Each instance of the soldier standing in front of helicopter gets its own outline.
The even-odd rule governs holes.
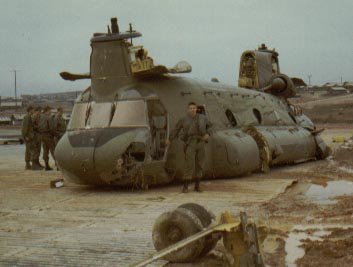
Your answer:
[[[53,124],[53,119],[51,115],[51,108],[47,106],[47,107],[44,108],[43,113],[40,118],[39,128],[41,133],[43,149],[43,159],[45,163],[45,170],[48,171],[53,169],[49,166],[49,151],[55,161],[54,155],[55,143],[54,145]]]
[[[34,134],[33,144],[34,152],[34,159],[32,162],[32,170],[39,170],[43,169],[43,166],[40,164],[39,159],[41,151],[41,135],[39,127],[41,114],[41,107],[36,107],[34,110],[32,117],[33,126]]]
[[[55,147],[61,138],[64,134],[66,130],[66,123],[63,117],[63,110],[60,106],[57,110],[57,114],[54,117],[54,135]]]
[[[180,119],[177,123],[175,127],[170,134],[170,141],[168,138],[166,141],[166,145],[169,145],[172,140],[178,137],[180,130],[183,130],[183,134],[181,139],[184,141],[185,145],[184,149],[185,155],[184,182],[182,192],[187,194],[188,190],[188,185],[191,181],[194,174],[195,180],[195,184],[194,191],[201,192],[200,184],[200,180],[203,174],[203,166],[205,159],[205,143],[208,141],[209,135],[208,129],[211,125],[206,116],[202,114],[197,114],[197,105],[193,102],[188,103],[188,111],[186,116]]]
[[[32,119],[31,117],[33,113],[33,108],[34,107],[30,106],[27,109],[27,113],[24,117],[22,123],[22,127],[21,131],[22,135],[25,145],[25,163],[26,161],[25,169],[30,171],[31,167],[31,161],[33,161],[34,148],[33,143],[34,134],[33,127]]]

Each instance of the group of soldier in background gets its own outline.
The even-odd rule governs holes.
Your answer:
[[[22,127],[22,136],[26,146],[25,151],[25,160],[26,164],[25,169],[32,170],[42,170],[43,168],[48,171],[52,169],[49,164],[49,151],[52,157],[55,162],[54,152],[55,146],[66,131],[66,122],[63,117],[63,109],[58,107],[56,115],[52,115],[51,108],[47,106],[43,110],[39,107],[34,108],[30,105],[27,109],[27,113],[23,120]],[[42,166],[39,161],[41,151],[41,147],[43,147],[43,159],[46,166]]]

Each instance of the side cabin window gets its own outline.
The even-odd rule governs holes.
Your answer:
[[[146,104],[144,100],[124,100],[122,101],[117,101],[114,114],[111,123],[111,127],[148,127],[147,119]]]
[[[261,124],[262,124],[262,118],[261,114],[259,110],[254,108],[253,111],[253,113],[255,117],[256,118],[258,123]]]
[[[168,119],[167,112],[164,106],[159,99],[150,99],[146,101],[147,103],[148,115],[150,124],[151,136],[152,153],[151,154],[152,158],[156,160],[162,160],[166,150],[165,141],[167,137],[168,131]]]
[[[237,125],[238,124],[236,119],[233,113],[230,109],[226,109],[225,113],[229,122],[232,127],[236,127]]]

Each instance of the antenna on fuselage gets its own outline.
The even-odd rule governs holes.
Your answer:
[[[133,33],[131,32],[137,32],[133,30],[132,23],[129,23],[129,30],[127,32]],[[132,38],[131,37],[130,40],[132,46],[133,44]]]

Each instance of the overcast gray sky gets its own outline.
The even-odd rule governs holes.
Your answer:
[[[328,81],[336,82],[353,80],[353,0],[232,0],[226,1],[202,0],[59,0],[0,0],[0,96],[14,96],[14,69],[19,70],[17,74],[17,84],[18,94],[33,94],[49,92],[80,90],[88,86],[89,81],[68,82],[61,79],[58,73],[64,70],[75,72],[89,72],[90,42],[93,32],[105,32],[110,21],[110,17],[118,17],[120,29],[127,30],[129,22],[133,23],[134,28],[143,34],[142,38],[135,39],[135,44],[143,44],[156,63],[171,66],[181,60],[187,60],[193,67],[192,73],[187,76],[208,80],[212,77],[218,77],[220,81],[230,84],[237,84],[240,54],[245,50],[257,48],[263,41],[271,48],[275,47],[280,54],[281,71],[291,76],[301,77],[308,82],[308,75],[312,75],[311,82],[317,84],[322,84]]]

